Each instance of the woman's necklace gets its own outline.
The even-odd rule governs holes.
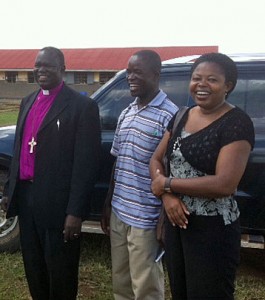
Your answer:
[[[181,140],[182,138],[181,137],[177,137],[177,138],[173,145],[173,151],[179,150],[181,145]]]

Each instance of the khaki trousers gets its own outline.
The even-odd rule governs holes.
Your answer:
[[[156,233],[155,229],[141,229],[130,226],[124,223],[112,212],[111,216],[110,225],[111,254],[112,260],[112,273],[113,291],[115,300],[164,300],[164,275],[162,261],[155,262],[155,259],[159,250],[159,245],[156,239]]]

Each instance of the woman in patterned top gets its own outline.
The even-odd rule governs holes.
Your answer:
[[[189,88],[196,105],[188,109],[180,121],[172,136],[171,132],[175,118],[170,121],[166,132],[150,162],[150,171],[152,179],[152,193],[162,199],[167,216],[165,224],[165,238],[166,260],[169,275],[171,291],[173,299],[195,299],[199,300],[212,299],[234,299],[234,282],[240,254],[240,235],[239,212],[237,204],[234,198],[234,193],[245,170],[250,152],[254,144],[254,129],[251,119],[240,109],[228,103],[227,98],[237,84],[237,71],[235,63],[226,55],[219,53],[209,53],[201,56],[197,59],[192,68]],[[165,153],[170,163],[170,177],[164,177],[163,158]]]

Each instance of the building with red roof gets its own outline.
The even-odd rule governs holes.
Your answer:
[[[65,56],[66,67],[65,80],[67,84],[72,85],[77,91],[84,91],[90,94],[94,92],[97,88],[111,78],[118,71],[127,67],[128,60],[133,53],[143,49],[150,49],[156,51],[160,56],[162,61],[177,57],[198,54],[202,54],[208,52],[218,52],[218,46],[176,46],[172,47],[144,47],[122,48],[99,48],[77,49],[61,49]],[[33,75],[33,70],[35,59],[40,49],[18,49],[0,50],[0,98],[21,98],[37,88]]]

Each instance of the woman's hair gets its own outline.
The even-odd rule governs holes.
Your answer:
[[[231,92],[232,92],[235,87],[237,83],[237,68],[235,63],[231,58],[224,54],[220,53],[207,53],[202,55],[194,62],[194,63],[191,69],[191,74],[192,74],[199,64],[206,62],[214,63],[216,64],[223,70],[226,82],[232,82],[232,86],[233,85],[231,89],[227,94],[226,99]]]

